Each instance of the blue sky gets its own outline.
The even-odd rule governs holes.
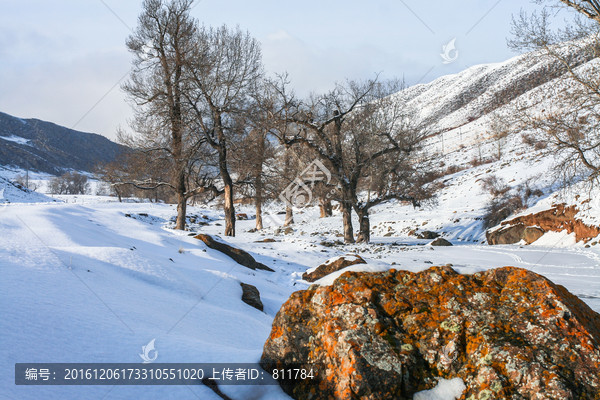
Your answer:
[[[404,76],[408,85],[430,81],[439,76],[457,72],[476,64],[503,61],[515,55],[506,46],[511,16],[522,8],[533,9],[534,5],[522,0],[463,0],[454,2],[435,0],[381,0],[371,1],[306,0],[293,2],[282,0],[201,0],[191,13],[206,25],[228,24],[246,29],[262,43],[265,66],[269,73],[288,71],[298,95],[327,90],[335,81],[373,77],[376,72],[387,78]],[[21,117],[43,119],[80,130],[98,133],[113,138],[118,127],[126,128],[131,111],[118,84],[128,73],[131,59],[124,44],[141,8],[141,0],[2,0],[0,16],[0,111]],[[456,37],[457,59],[449,64],[443,64],[442,46]]]

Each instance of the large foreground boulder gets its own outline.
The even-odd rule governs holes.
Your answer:
[[[329,260],[315,268],[303,273],[302,279],[309,282],[314,282],[319,279],[332,273],[353,265],[360,264],[366,264],[366,261],[361,257],[357,255],[348,255],[344,256],[340,256]]]
[[[268,370],[301,363],[312,364],[315,379],[288,381],[281,387],[295,399],[411,399],[416,392],[435,387],[439,379],[462,379],[466,387],[461,400],[494,399],[600,400],[600,316],[567,290],[528,270],[508,267],[462,276],[448,266],[432,268],[419,273],[392,270],[379,273],[346,272],[330,286],[313,286],[306,290],[294,293],[278,312],[260,362]]]
[[[488,243],[492,245],[505,244],[514,244],[522,241],[527,244],[531,244],[537,240],[547,232],[560,232],[565,231],[569,234],[574,233],[577,241],[587,242],[592,239],[600,235],[600,227],[591,226],[576,217],[579,212],[576,206],[567,206],[564,204],[558,204],[547,210],[514,218],[503,222],[498,226],[491,229],[486,232],[486,238]]]
[[[197,234],[194,238],[202,241],[209,247],[225,254],[241,265],[254,270],[264,270],[273,272],[274,270],[263,264],[256,261],[250,254],[243,250],[216,240],[209,235],[203,234]]]

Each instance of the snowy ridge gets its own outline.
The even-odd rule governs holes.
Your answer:
[[[533,89],[560,76],[564,73],[561,65],[554,59],[544,56],[539,51],[516,56],[504,62],[473,66],[457,74],[443,76],[430,83],[416,85],[393,95],[399,100],[407,103],[408,108],[416,112],[422,124],[430,125],[433,134],[457,128],[475,120],[491,112]],[[560,50],[563,57],[573,60],[578,66],[588,61],[590,57],[586,55],[581,43],[562,45]]]

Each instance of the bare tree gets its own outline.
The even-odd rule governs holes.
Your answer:
[[[52,178],[49,182],[48,187],[49,192],[53,194],[71,194],[69,195],[86,194],[89,190],[88,176],[76,172],[67,172],[60,176]]]
[[[523,12],[513,19],[512,36],[508,44],[515,49],[526,50],[536,49],[537,53],[561,67],[564,74],[548,90],[544,97],[553,99],[552,104],[546,102],[542,107],[543,99],[533,102],[517,104],[516,118],[519,123],[516,127],[521,130],[530,130],[539,138],[533,142],[536,144],[544,142],[544,146],[538,147],[556,158],[555,173],[567,184],[583,179],[596,183],[600,177],[600,138],[597,134],[600,124],[600,64],[594,60],[600,56],[600,3],[594,0],[564,0],[538,1],[545,6],[537,13],[527,14]],[[575,10],[578,15],[566,28],[552,29],[555,14],[563,9]]]
[[[275,157],[275,150],[273,146],[269,141],[267,137],[267,132],[261,125],[255,121],[247,122],[253,127],[243,140],[235,143],[231,154],[232,158],[231,167],[232,173],[237,176],[237,186],[240,192],[244,194],[247,198],[253,198],[256,211],[256,230],[262,230],[263,226],[262,211],[264,202],[267,196],[267,189],[271,180],[275,178],[275,174],[268,167],[269,162]]]
[[[410,201],[415,204],[425,200],[432,196],[431,191],[426,189],[434,187],[425,182],[418,170],[415,157],[420,144],[428,133],[425,129],[415,124],[413,116],[407,113],[405,105],[391,95],[405,87],[399,82],[377,83],[368,96],[368,101],[351,113],[347,126],[343,131],[344,137],[343,143],[344,165],[349,181],[346,185],[351,197],[353,208],[358,216],[359,226],[358,242],[370,242],[370,230],[369,209],[387,200],[398,199]]]
[[[341,204],[345,243],[355,242],[352,224],[352,209],[358,213],[360,222],[359,241],[370,241],[368,212],[371,207],[391,198],[407,196],[406,188],[390,184],[392,175],[400,176],[400,165],[407,166],[405,154],[411,154],[424,136],[424,131],[416,127],[409,127],[409,119],[401,103],[388,97],[403,87],[397,82],[382,83],[375,79],[363,82],[350,81],[345,84],[339,84],[329,93],[319,96],[313,96],[306,102],[297,101],[292,95],[288,96],[281,85],[279,91],[283,99],[284,107],[280,107],[282,117],[296,128],[277,133],[280,140],[288,145],[303,145],[328,169],[338,186],[337,191],[330,191],[332,198]],[[360,192],[369,188],[368,182],[387,182],[375,191],[376,196],[362,201]],[[405,175],[406,182],[411,175]]]
[[[191,57],[197,47],[196,37],[197,25],[190,15],[193,0],[145,0],[136,31],[127,39],[127,47],[133,55],[132,70],[129,81],[122,87],[134,104],[135,120],[132,126],[138,135],[130,138],[126,143],[155,157],[168,160],[170,167],[170,178],[165,181],[134,182],[137,187],[154,190],[164,186],[169,187],[175,192],[177,199],[177,212],[176,229],[185,230],[187,200],[197,192],[188,188],[189,174],[193,160],[200,143],[190,129],[189,113],[185,106],[184,94],[188,89],[188,82]]]
[[[194,54],[190,80],[190,91],[186,93],[186,99],[194,113],[195,130],[199,135],[198,139],[206,141],[217,153],[217,166],[223,186],[224,198],[225,236],[235,236],[234,181],[229,170],[229,152],[233,141],[241,140],[248,132],[245,126],[239,123],[242,116],[250,109],[249,104],[252,100],[251,94],[262,75],[261,53],[259,43],[247,33],[238,29],[232,30],[223,25],[219,28],[200,28],[195,36],[198,45]]]

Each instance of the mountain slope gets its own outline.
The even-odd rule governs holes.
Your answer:
[[[540,51],[520,55],[500,63],[476,65],[456,74],[443,76],[429,83],[412,86],[394,95],[399,100],[405,101],[411,110],[416,112],[419,120],[430,127],[433,134],[462,126],[498,109],[528,92],[549,82],[563,75],[566,71],[564,64]],[[574,42],[562,45],[558,50],[565,61],[574,67],[584,64],[593,58],[587,50],[585,42]]]
[[[112,161],[127,148],[115,143],[100,135],[78,131],[36,119],[20,119],[0,112],[0,165],[8,166],[53,174],[59,174],[66,170],[92,171],[97,162]]]

